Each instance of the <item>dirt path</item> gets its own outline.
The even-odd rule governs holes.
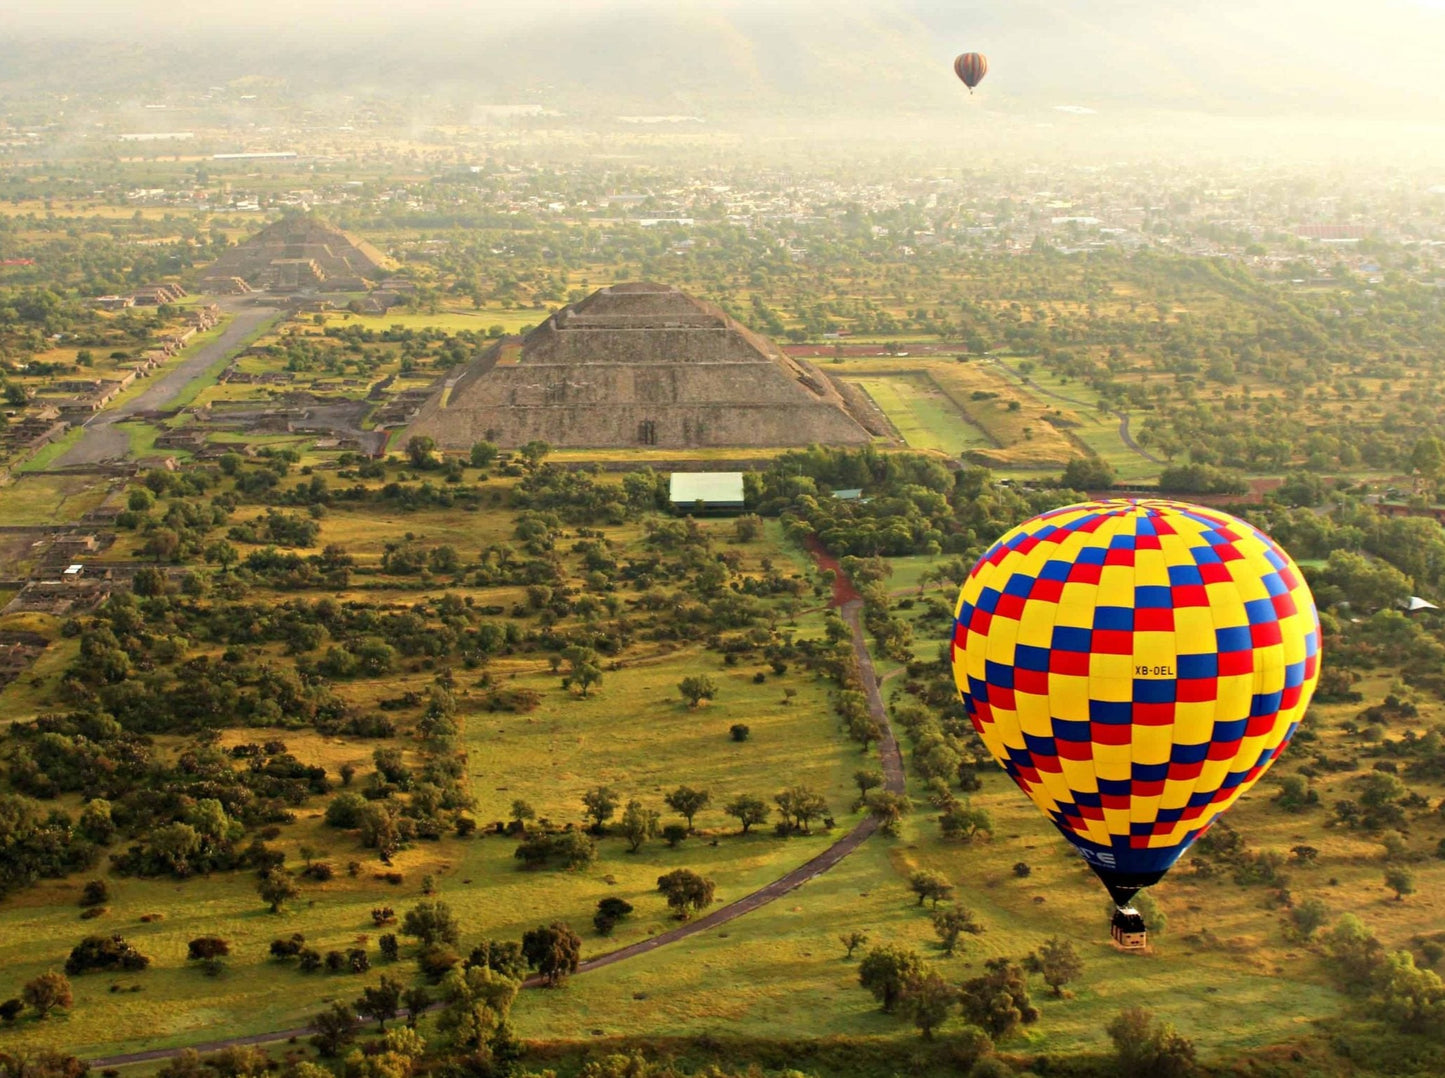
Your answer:
[[[776,880],[713,912],[663,933],[582,962],[576,972],[580,975],[653,951],[727,923],[772,902],[829,870],[862,845],[878,828],[878,820],[870,816],[816,856]],[[887,715],[861,623],[862,601],[854,598],[843,603],[840,612],[852,631],[852,643],[872,715],[884,733],[878,744],[884,775],[884,788],[893,793],[904,793],[905,779],[902,757]],[[310,1036],[314,1030],[306,1026],[292,1029],[224,1039],[187,1046],[202,1054],[240,1046],[252,1046]],[[188,1048],[163,1048],[89,1060],[91,1068],[102,1069],[175,1058]],[[534,976],[524,982],[525,988],[537,988],[541,982]]]
[[[141,412],[165,408],[178,393],[218,361],[240,350],[244,341],[267,320],[279,317],[277,309],[248,305],[222,299],[218,301],[223,311],[233,317],[216,339],[198,348],[136,396],[115,407],[103,410],[85,422],[83,431],[77,443],[50,465],[55,469],[123,459],[130,453],[130,441],[125,431],[115,426],[119,421]]]

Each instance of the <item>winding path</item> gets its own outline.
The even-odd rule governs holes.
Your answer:
[[[1007,377],[1015,378],[1039,394],[1086,409],[1095,408],[1095,404],[1068,397],[1043,387],[1024,373],[1012,370],[996,358],[989,357],[991,362]],[[1127,447],[1153,463],[1160,464],[1165,463],[1139,445],[1130,432],[1130,414],[1108,408],[1109,413],[1119,420],[1118,432]]]
[[[829,870],[858,848],[879,828],[879,820],[869,816],[816,856],[772,882],[700,918],[654,936],[579,963],[578,976],[667,946],[721,925],[763,907]],[[840,612],[851,629],[852,644],[871,713],[883,732],[878,744],[884,775],[884,789],[901,795],[905,788],[905,774],[900,751],[887,715],[861,621],[863,602],[855,597],[841,604]],[[253,1046],[305,1037],[315,1032],[310,1026],[235,1037],[181,1047],[156,1049],[92,1059],[89,1066],[99,1069],[171,1059],[190,1049],[204,1054],[234,1047]],[[534,976],[525,980],[523,988],[540,987],[540,979]]]

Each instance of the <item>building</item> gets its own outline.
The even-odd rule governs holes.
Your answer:
[[[770,341],[738,324],[719,309],[666,285],[635,281],[603,288],[581,301],[559,309],[524,338],[505,338],[437,383],[406,433],[432,437],[441,448],[463,449],[483,439],[511,448],[541,439],[559,448],[690,447],[767,447],[869,444],[872,436],[831,381],[804,360],[787,356]]]
[[[670,478],[669,491],[669,503],[674,511],[685,514],[742,512],[745,507],[744,478],[742,472],[673,472]]]

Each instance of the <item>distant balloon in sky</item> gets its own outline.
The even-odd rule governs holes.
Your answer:
[[[986,75],[988,68],[987,58],[982,53],[970,52],[959,55],[954,62],[954,70],[957,76],[969,88],[970,94]]]
[[[1285,749],[1309,703],[1320,672],[1320,627],[1312,595],[1292,559],[1266,535],[1226,513],[1178,502],[1151,499],[1097,501],[1049,511],[1008,532],[983,555],[963,585],[956,610],[951,657],[955,681],[975,730],[999,763],[1083,856],[1122,909],[1140,888],[1156,883],[1190,845],[1261,776]]]

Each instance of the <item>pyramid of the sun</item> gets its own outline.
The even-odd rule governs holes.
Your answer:
[[[395,264],[366,241],[357,239],[311,216],[285,217],[226,253],[204,272],[206,282],[238,278],[254,289],[293,290],[311,287],[328,291],[361,291],[371,282],[393,271]]]
[[[670,286],[643,282],[612,285],[555,312],[522,340],[504,340],[444,381],[419,411],[406,434],[431,436],[441,447],[462,448],[484,439],[509,447],[540,439],[558,447],[615,447],[784,446],[867,443],[871,437],[849,413],[837,390],[811,366],[783,355],[771,342],[736,323],[721,311]]]

